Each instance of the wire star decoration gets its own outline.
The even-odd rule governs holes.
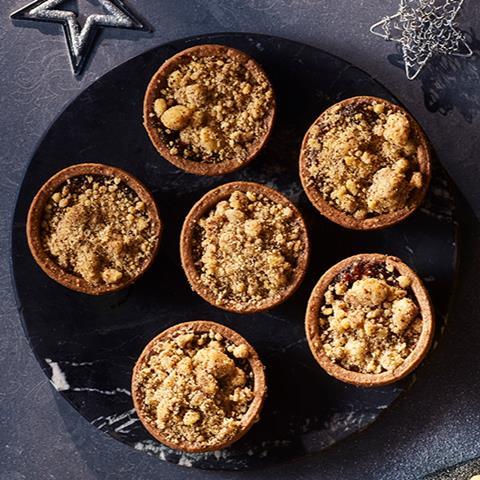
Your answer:
[[[59,23],[63,25],[73,72],[76,76],[81,73],[93,45],[96,34],[101,27],[109,27],[140,30],[150,30],[147,26],[128,9],[122,0],[97,0],[107,13],[89,15],[84,25],[80,26],[76,12],[55,8],[67,0],[36,0],[11,14],[11,19]]]
[[[409,80],[415,79],[434,54],[442,54],[465,57],[473,56],[473,52],[466,42],[464,33],[459,30],[455,20],[465,0],[400,0],[399,12],[385,18],[371,26],[370,32],[385,39],[401,43],[406,75]]]

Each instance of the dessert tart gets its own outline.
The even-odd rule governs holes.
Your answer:
[[[270,136],[275,114],[275,102],[272,87],[263,69],[248,55],[235,49],[220,45],[198,45],[180,52],[164,62],[149,83],[144,100],[144,125],[154,146],[163,157],[179,168],[191,173],[202,175],[219,175],[234,171],[250,162],[260,151]]]
[[[427,191],[431,176],[430,153],[427,139],[418,123],[401,107],[383,99],[365,96],[360,96],[344,100],[330,107],[317,118],[304,137],[300,157],[300,176],[305,192],[314,206],[327,218],[346,228],[362,230],[378,229],[395,224],[412,214],[421,203]]]
[[[43,185],[33,200],[28,213],[27,224],[27,238],[32,255],[46,274],[62,285],[73,290],[94,295],[98,295],[116,291],[126,287],[138,279],[150,266],[158,250],[161,231],[161,223],[155,201],[147,189],[133,176],[118,168],[101,164],[86,163],[71,166],[57,173]]]
[[[303,279],[306,271],[310,250],[306,226],[299,210],[284,196],[277,191],[263,185],[251,182],[232,182],[211,190],[196,203],[187,216],[182,229],[180,246],[182,265],[192,289],[214,306],[238,313],[247,313],[263,311],[278,305],[292,295]]]
[[[360,254],[343,260],[328,270],[315,286],[308,303],[306,318],[306,334],[310,348],[316,360],[325,371],[339,380],[359,386],[372,387],[392,383],[404,377],[417,367],[425,356],[432,342],[434,330],[434,315],[429,295],[422,282],[415,272],[396,257],[379,254]]]
[[[239,334],[220,324],[208,321],[191,321],[174,326],[162,332],[145,347],[134,367],[132,379],[132,398],[137,413],[144,426],[155,439],[172,448],[188,452],[204,452],[217,450],[227,447],[244,435],[258,419],[266,394],[264,367],[253,347]]]

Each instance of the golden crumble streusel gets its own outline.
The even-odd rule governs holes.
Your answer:
[[[305,247],[303,225],[297,214],[289,207],[273,201],[263,194],[250,191],[237,191],[232,192],[227,199],[221,201],[198,221],[194,238],[194,258],[200,280],[215,297],[217,304],[225,306],[243,308],[257,305],[266,300],[279,298],[288,287],[297,266],[297,262]]]
[[[67,271],[82,278],[93,285],[122,283],[137,274],[148,260],[156,242],[154,235],[154,225],[144,203],[133,190],[118,177],[99,175],[81,175],[66,180],[51,196],[45,207],[41,223],[41,235],[44,249],[57,264]]]
[[[320,335],[322,346],[326,354],[332,361],[349,370],[362,373],[375,374],[392,371],[402,364],[414,349],[420,335],[422,327],[421,313],[415,297],[410,287],[411,281],[409,277],[399,274],[392,265],[375,261],[357,261],[340,273],[327,288],[319,313]]]
[[[316,121],[307,134],[304,150],[308,172],[307,185],[318,191],[327,202],[337,209],[350,215],[359,220],[394,212],[409,206],[416,192],[420,190],[426,180],[421,173],[417,157],[418,141],[410,121],[406,114],[385,102],[376,100],[338,105],[328,110]]]
[[[175,444],[188,444],[197,448],[206,448],[221,444],[235,436],[242,427],[241,423],[254,397],[254,383],[253,372],[249,363],[250,351],[246,344],[235,344],[217,332],[195,332],[187,327],[179,330],[170,336],[156,341],[138,370],[136,379],[140,401],[140,409],[149,423],[158,429],[166,439]]]
[[[246,68],[245,61],[235,56],[223,55],[219,53],[205,56],[192,55],[186,62],[180,62],[168,76],[165,84],[160,85],[149,118],[154,124],[172,155],[179,155],[188,160],[205,163],[217,163],[234,160],[240,163],[249,156],[251,148],[266,134],[269,127],[267,120],[273,107],[273,92],[268,80],[260,69]]]

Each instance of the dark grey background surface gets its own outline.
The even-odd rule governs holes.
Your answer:
[[[129,4],[155,28],[154,34],[105,30],[98,39],[98,46],[83,76],[78,79],[71,75],[61,27],[49,25],[14,26],[8,17],[9,13],[25,4],[27,0],[3,0],[0,5],[0,153],[2,171],[0,182],[0,205],[4,228],[0,232],[1,263],[0,268],[0,480],[41,479],[149,479],[194,478],[405,479],[418,478],[435,470],[480,455],[480,299],[478,295],[480,230],[474,211],[480,213],[479,167],[480,87],[480,55],[469,60],[437,61],[416,82],[408,82],[398,64],[398,53],[395,46],[369,34],[368,27],[383,16],[396,10],[398,0],[130,0]],[[272,34],[306,42],[334,53],[366,70],[398,96],[423,125],[444,165],[465,197],[461,211],[463,238],[460,260],[460,277],[445,334],[410,392],[369,429],[312,459],[268,470],[240,474],[208,473],[165,464],[121,444],[94,429],[56,394],[34,359],[22,330],[12,294],[9,267],[10,220],[22,175],[39,139],[59,112],[84,88],[113,67],[153,46],[181,37],[219,31],[246,31]],[[464,29],[480,34],[480,6],[477,0],[466,0],[460,21]],[[466,479],[480,467],[473,465],[448,473],[445,478]],[[86,0],[77,1],[86,14],[100,10]],[[479,42],[472,37],[473,47],[478,50]]]

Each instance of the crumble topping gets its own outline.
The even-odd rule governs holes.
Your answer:
[[[404,113],[392,109],[387,103],[376,102],[339,106],[324,114],[310,129],[306,144],[307,166],[309,177],[306,183],[320,192],[324,199],[334,207],[358,219],[363,219],[397,211],[409,205],[415,192],[422,188],[424,180],[420,171],[417,156],[418,141],[413,134],[409,119]]]
[[[194,251],[194,257],[201,281],[215,296],[217,304],[242,308],[256,305],[264,300],[278,298],[288,286],[297,265],[298,260],[305,246],[302,237],[303,233],[303,224],[290,207],[274,202],[261,193],[234,191],[227,200],[220,201],[210,212],[198,221]]]
[[[94,285],[124,282],[138,273],[149,258],[155,244],[154,226],[144,203],[135,192],[117,177],[98,175],[81,175],[69,179],[53,193],[46,205],[41,224],[43,245],[45,249],[59,266]]]
[[[206,163],[217,163],[235,159],[240,163],[247,157],[252,146],[268,132],[266,122],[273,105],[273,92],[265,75],[259,70],[252,71],[245,67],[244,62],[226,55],[204,56],[193,56],[188,62],[180,64],[168,77],[165,85],[161,85],[150,116],[173,155],[180,155],[189,160]]]
[[[345,270],[328,286],[320,312],[320,326],[322,347],[329,358],[344,368],[355,372],[375,374],[392,371],[403,363],[414,349],[420,335],[422,327],[421,313],[414,294],[410,287],[410,278],[399,274],[389,263],[367,262],[356,262]]]
[[[250,353],[249,348],[244,344],[235,344],[220,334],[215,332],[199,333],[186,328],[177,332],[171,337],[160,340],[155,344],[138,373],[138,383],[141,400],[141,409],[150,423],[161,431],[166,438],[176,444],[186,442],[194,446],[202,448],[220,444],[233,437],[241,427],[241,423],[254,397],[253,388],[254,382],[253,373],[248,360]]]

